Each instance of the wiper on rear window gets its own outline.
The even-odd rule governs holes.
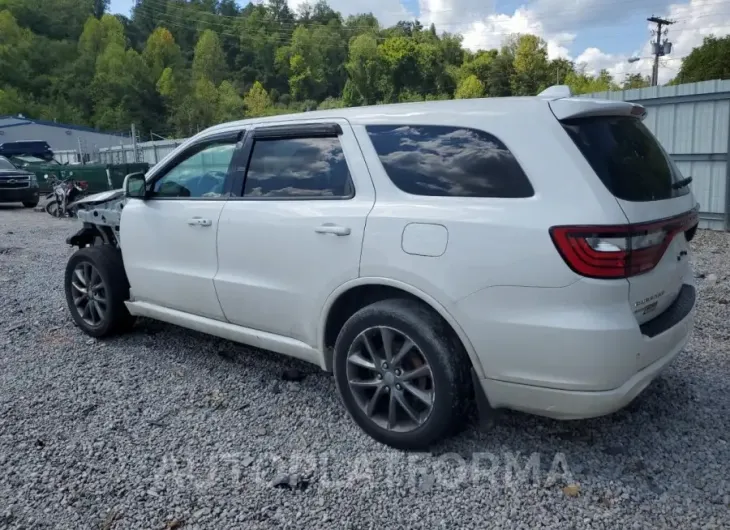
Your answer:
[[[688,177],[684,179],[683,179],[672,184],[672,189],[678,190],[687,186],[692,182],[693,178],[692,177]]]

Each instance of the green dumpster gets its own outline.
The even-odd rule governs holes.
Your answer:
[[[52,164],[37,164],[24,166],[26,170],[35,172],[41,188],[41,193],[47,193],[51,191],[51,175],[61,180],[70,179],[88,182],[87,193],[92,194],[122,187],[124,178],[127,174],[137,172],[147,172],[150,164],[144,163],[109,164],[63,165],[50,163]]]

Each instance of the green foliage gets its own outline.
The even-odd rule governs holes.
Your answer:
[[[647,76],[643,76],[640,74],[627,74],[622,84],[621,88],[625,90],[628,89],[633,89],[649,87],[650,85],[650,78]]]
[[[677,83],[686,83],[717,79],[730,79],[730,36],[719,38],[711,35],[705,38],[702,45],[694,49],[684,60],[675,81]]]
[[[319,110],[325,110],[342,108],[346,107],[346,106],[343,100],[338,98],[328,97],[320,103],[317,108]]]
[[[260,82],[256,81],[244,98],[244,103],[248,116],[256,117],[257,116],[266,116],[271,106],[271,101],[269,96],[262,84]]]
[[[583,68],[582,70],[570,72],[565,78],[564,83],[571,87],[572,93],[579,94],[617,90],[620,87],[614,82],[607,70],[601,70],[598,76],[594,77],[587,75]]]
[[[514,54],[514,70],[511,83],[513,94],[519,96],[534,95],[550,84],[548,77],[547,45],[543,39],[533,35],[522,35],[517,38]]]
[[[628,76],[617,84],[605,70],[594,77],[565,59],[548,60],[546,43],[535,35],[510,35],[500,49],[468,51],[463,48],[461,35],[440,33],[436,26],[423,27],[419,21],[403,21],[385,29],[372,14],[357,14],[344,18],[323,0],[301,5],[296,14],[289,8],[287,0],[269,0],[245,5],[234,0],[137,0],[131,18],[107,14],[108,0],[0,0],[0,114],[19,114],[115,130],[128,130],[133,122],[146,136],[150,130],[163,135],[189,135],[217,122],[257,116],[382,103],[534,94],[556,82],[568,84],[578,93],[646,86],[647,80],[638,75]],[[688,81],[730,77],[730,37],[710,37],[685,60],[677,80]]]
[[[455,95],[455,99],[462,99],[479,98],[483,97],[485,93],[484,85],[475,75],[471,75],[465,78],[464,78],[457,88]]]
[[[202,34],[195,47],[194,58],[192,64],[192,74],[195,81],[207,80],[216,85],[220,83],[225,79],[227,67],[225,59],[218,34],[212,30],[206,29]]]
[[[149,68],[153,80],[157,81],[165,69],[172,68],[177,69],[182,67],[183,63],[181,51],[178,45],[176,44],[172,35],[166,28],[156,28],[147,41],[142,55]]]

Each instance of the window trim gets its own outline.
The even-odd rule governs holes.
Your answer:
[[[233,163],[242,146],[236,146],[246,134],[246,130],[242,129],[213,134],[192,143],[170,160],[146,182],[146,201],[169,201],[173,200],[196,201],[223,201],[228,200],[231,194],[233,180],[232,169]],[[159,197],[151,194],[155,184],[176,167],[189,158],[215,144],[228,145],[234,145],[234,152],[228,166],[224,183],[223,193],[217,197]]]
[[[259,202],[284,201],[345,201],[354,199],[357,193],[351,170],[340,139],[344,132],[339,123],[329,123],[313,122],[313,123],[278,125],[267,125],[253,128],[246,133],[242,148],[235,153],[232,161],[233,181],[229,200]],[[340,143],[348,170],[348,177],[352,191],[350,195],[329,197],[325,196],[279,197],[260,197],[244,196],[245,186],[253,152],[256,141],[271,141],[295,139],[300,138],[335,138]]]
[[[425,197],[429,198],[462,200],[466,199],[493,200],[505,200],[512,201],[533,199],[537,194],[535,187],[519,160],[517,156],[499,136],[487,130],[465,125],[458,125],[434,123],[409,123],[374,123],[365,125],[365,133],[369,142],[387,180],[397,191],[409,197]],[[455,130],[463,130],[472,131],[478,134],[486,134],[498,142],[510,153],[524,177],[530,195],[514,197],[497,195],[491,196],[445,195],[431,195],[411,193],[401,188],[393,179],[383,163],[381,155],[378,151],[372,139],[371,132],[381,128],[389,128],[396,129],[401,127],[423,128],[427,127],[448,128]]]

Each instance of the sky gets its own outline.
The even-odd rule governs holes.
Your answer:
[[[666,82],[676,75],[681,63],[681,57],[685,56],[710,33],[720,36],[730,34],[730,0],[689,0],[674,2],[663,0],[329,0],[330,7],[346,15],[371,11],[386,27],[400,20],[417,18],[425,25],[435,24],[438,31],[463,34],[465,47],[475,50],[499,47],[506,36],[512,33],[533,33],[547,40],[549,58],[565,57],[585,66],[587,72],[594,74],[606,67],[620,82],[627,73],[650,74],[652,63],[650,43],[652,26],[645,19],[653,15],[674,20],[666,37],[672,44],[672,53],[662,59],[659,75],[660,84]],[[111,0],[111,12],[129,15],[134,0]],[[288,0],[291,7],[296,8],[307,0]],[[642,57],[638,62],[628,63],[629,57]]]

